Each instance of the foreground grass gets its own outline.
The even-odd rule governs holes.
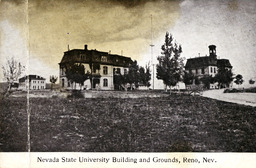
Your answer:
[[[197,151],[202,152],[219,151],[230,152],[232,151],[241,152],[249,151],[256,152],[256,146],[256,108],[228,103],[218,101],[197,96],[179,95],[172,95],[168,97],[158,98],[148,98],[128,99],[106,98],[89,99],[35,98],[30,98],[31,126],[31,151],[78,151],[85,152],[94,151],[99,152],[112,151],[116,152],[120,151],[133,152],[168,152]],[[1,104],[1,116],[0,151],[25,151],[27,134],[26,129],[26,110],[24,98],[11,98]]]

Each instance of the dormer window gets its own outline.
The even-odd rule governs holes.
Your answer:
[[[101,59],[102,62],[107,62],[107,56],[102,56]]]
[[[85,54],[80,54],[80,59],[83,60],[85,59]]]

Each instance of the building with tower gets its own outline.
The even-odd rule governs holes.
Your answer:
[[[65,52],[59,65],[60,71],[59,75],[60,83],[60,87],[64,89],[90,89],[111,90],[115,90],[114,75],[117,74],[124,74],[128,72],[128,68],[132,61],[130,57],[121,56],[121,55],[112,54],[109,52],[105,52],[94,50],[88,50],[88,46],[86,44],[83,49],[75,49],[69,50]],[[91,80],[85,80],[84,84],[81,86],[78,84],[70,81],[67,77],[67,66],[71,64],[82,64],[85,68],[85,72],[89,72],[91,76]]]
[[[207,75],[214,77],[218,72],[218,68],[223,67],[227,68],[228,69],[232,69],[232,65],[230,63],[228,59],[218,59],[217,57],[216,50],[216,46],[214,45],[210,45],[209,48],[209,56],[197,57],[188,59],[186,63],[185,68],[186,72],[198,77],[199,79]],[[210,84],[209,88],[211,89],[218,88],[218,84],[216,83],[212,84]]]

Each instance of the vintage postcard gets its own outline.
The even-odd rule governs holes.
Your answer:
[[[256,0],[102,0],[0,0],[0,143],[0,168],[19,167],[28,167],[32,168],[43,167],[158,167],[251,167],[255,165],[256,153],[256,56]]]

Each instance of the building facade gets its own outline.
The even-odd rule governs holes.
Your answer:
[[[37,75],[27,75],[29,76],[25,76],[19,79],[19,89],[24,90],[41,90],[46,89],[46,79]]]
[[[69,50],[65,52],[59,65],[60,71],[59,77],[60,81],[60,87],[64,89],[91,89],[110,90],[114,90],[115,86],[114,81],[114,74],[124,74],[128,72],[128,67],[132,62],[131,58],[119,55],[113,54],[109,52],[105,52],[94,50],[89,50],[85,44],[84,49],[77,49]],[[85,68],[85,72],[89,72],[91,78],[86,80],[82,86],[76,83],[70,81],[67,77],[67,67],[71,64],[82,64]]]
[[[209,56],[200,57],[192,58],[188,59],[186,63],[185,68],[186,72],[198,77],[199,79],[207,75],[214,77],[218,72],[218,68],[220,67],[224,67],[227,69],[232,69],[232,65],[230,63],[228,59],[218,59],[217,57],[216,50],[216,46],[214,45],[210,45],[209,48]],[[212,89],[218,88],[218,83],[212,83],[214,84],[210,84],[209,88]]]

